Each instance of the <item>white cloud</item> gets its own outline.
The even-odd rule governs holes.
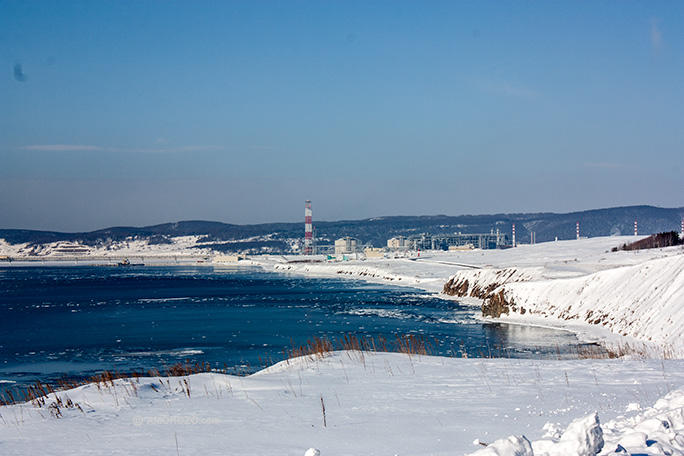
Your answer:
[[[58,152],[79,151],[102,151],[107,150],[97,146],[87,145],[58,144],[57,144],[50,145],[36,145],[26,146],[22,148],[23,150],[40,151],[54,151]]]
[[[193,145],[189,146],[184,146],[161,148],[146,148],[124,149],[118,150],[122,152],[139,153],[184,153],[199,152],[220,150],[225,149],[217,146],[204,146]]]
[[[105,152],[140,153],[188,153],[218,150],[225,149],[217,146],[202,146],[196,145],[161,148],[107,148],[90,145],[66,144],[49,144],[45,145],[37,145],[23,146],[21,150],[36,151],[69,152],[82,151]]]

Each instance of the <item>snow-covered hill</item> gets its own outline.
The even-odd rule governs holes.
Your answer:
[[[684,356],[684,298],[684,255],[681,246],[629,254],[633,252],[606,252],[593,264],[585,259],[567,259],[567,268],[555,261],[538,266],[510,266],[506,268],[491,267],[477,270],[460,271],[452,276],[445,286],[445,292],[452,295],[477,297],[483,300],[483,314],[499,318],[503,321],[570,326],[586,335],[591,334],[606,339],[606,333],[587,326],[592,325],[607,329],[614,334],[628,337],[627,341],[641,341],[657,347],[667,356]],[[577,323],[585,323],[584,327],[578,327]]]
[[[47,396],[44,401],[0,407],[0,455],[55,455],[284,455],[303,456],[309,448],[318,448],[321,456],[344,455],[462,455],[482,448],[476,441],[491,444],[512,434],[531,443],[533,448],[580,446],[592,420],[584,420],[560,437],[573,421],[598,414],[603,444],[601,454],[614,454],[619,444],[634,454],[684,454],[683,376],[684,360],[588,360],[570,361],[498,359],[464,359],[351,352],[337,352],[323,358],[299,358],[280,363],[247,378],[213,373],[184,377],[131,379],[88,385]],[[566,456],[587,454],[554,452]],[[488,453],[531,455],[530,453]]]
[[[200,236],[180,236],[169,239],[167,243],[156,244],[147,239],[136,239],[132,238],[118,241],[110,241],[96,245],[87,245],[77,242],[67,242],[61,241],[38,244],[21,243],[17,244],[10,244],[0,238],[0,256],[6,256],[15,259],[32,259],[55,260],[67,258],[77,258],[81,260],[87,260],[91,258],[111,258],[150,256],[178,256],[192,257],[211,255],[215,254],[198,243]]]
[[[605,327],[613,332],[639,340],[651,342],[663,348],[665,353],[680,356],[684,353],[684,254],[673,257],[653,260],[632,266],[608,270],[577,278],[545,281],[511,283],[502,287],[504,300],[509,303],[510,315],[521,317],[526,313],[563,320],[575,320]]]
[[[314,217],[317,241],[321,245],[332,245],[335,240],[348,236],[358,239],[360,245],[370,244],[379,247],[385,246],[388,239],[398,236],[426,235],[452,235],[457,232],[465,234],[499,232],[510,236],[514,223],[517,228],[517,242],[530,240],[532,231],[537,242],[551,241],[555,239],[574,239],[576,235],[576,223],[580,223],[581,234],[588,237],[613,236],[632,233],[637,219],[640,232],[654,233],[678,230],[684,215],[684,208],[661,208],[650,206],[633,206],[601,209],[562,214],[547,213],[507,214],[446,216],[414,216],[376,217],[364,220],[320,221]],[[193,220],[142,227],[111,227],[90,232],[70,233],[0,228],[0,240],[4,239],[10,244],[24,244],[32,247],[59,242],[97,246],[133,241],[146,241],[152,245],[175,243],[176,238],[194,236],[201,239],[205,247],[213,246],[217,251],[247,254],[273,253],[284,254],[298,253],[304,233],[303,223],[271,223],[255,225],[236,225],[219,222]],[[4,254],[0,245],[0,255]]]

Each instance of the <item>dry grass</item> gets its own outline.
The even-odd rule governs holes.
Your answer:
[[[350,334],[343,336],[339,339],[330,339],[325,336],[307,340],[304,344],[295,347],[284,352],[285,359],[290,359],[301,357],[321,358],[335,351],[374,352],[392,352],[413,355],[432,355],[434,346],[424,336],[408,335],[396,335],[394,339],[388,339],[382,336],[374,337],[368,336],[360,337]]]
[[[223,369],[212,369],[209,363],[203,362],[192,363],[187,360],[163,368],[144,371],[121,372],[105,371],[84,379],[64,379],[58,381],[53,385],[37,381],[28,387],[7,389],[0,395],[0,406],[28,402],[37,407],[47,407],[54,416],[60,417],[62,408],[81,408],[67,399],[60,398],[56,393],[88,384],[95,384],[99,388],[113,387],[116,380],[123,379],[138,379],[144,377],[184,377],[192,374],[213,372],[247,375],[255,371],[251,365],[247,364],[231,368],[224,364]],[[384,352],[402,353],[409,355],[436,355],[434,347],[440,345],[436,339],[429,340],[422,335],[396,335],[390,339],[383,336],[358,336],[351,333],[332,340],[325,336],[321,337],[316,336],[297,347],[291,340],[293,348],[284,351],[283,356],[285,360],[301,357],[307,357],[313,360],[325,357],[336,351],[345,351],[356,354],[363,361],[363,353]],[[534,356],[552,360],[611,359],[623,358],[640,359],[658,358],[667,359],[676,358],[674,352],[665,348],[661,354],[651,352],[642,347],[634,347],[627,344],[609,348],[597,344],[577,345],[572,351],[561,351],[559,347],[543,356]],[[519,358],[496,346],[478,352],[478,358]],[[258,357],[261,368],[269,367],[279,361],[270,357],[264,358]],[[450,354],[439,353],[439,356],[456,357],[468,357],[465,351],[452,350]],[[189,398],[191,393],[189,385],[186,381],[184,385],[180,385]],[[45,398],[52,394],[55,399],[48,405]],[[135,382],[131,382],[132,394],[137,395]]]
[[[187,360],[163,368],[144,371],[121,372],[117,371],[104,371],[88,378],[80,379],[69,378],[60,380],[51,385],[38,381],[27,387],[5,390],[0,397],[0,406],[26,402],[30,402],[39,407],[45,404],[45,397],[51,394],[89,384],[94,384],[101,388],[113,387],[116,380],[123,379],[136,379],[144,377],[182,377],[198,373],[213,372],[226,373],[230,372],[240,375],[248,375],[256,370],[248,364],[230,368],[224,364],[223,369],[212,369],[209,363],[203,362],[191,363]],[[284,360],[302,357],[321,358],[334,351],[340,350],[358,352],[395,352],[413,355],[428,355],[433,353],[432,344],[422,336],[408,335],[399,335],[390,340],[384,337],[359,337],[355,335],[345,335],[339,339],[331,340],[326,337],[314,337],[298,347],[291,341],[293,348],[284,351]],[[279,362],[270,357],[263,358],[259,357],[259,366],[264,368]],[[191,392],[187,381],[182,387],[188,398]],[[60,401],[57,411],[65,406]]]
[[[51,394],[55,394],[57,410],[65,406],[69,408],[75,405],[66,401],[62,403],[61,399],[56,393],[89,384],[94,384],[99,387],[112,387],[115,381],[121,379],[137,379],[143,377],[181,377],[199,373],[212,372],[208,362],[191,363],[187,360],[162,368],[164,369],[152,369],[141,372],[136,371],[126,372],[119,372],[105,371],[84,379],[77,379],[69,378],[58,380],[54,386],[37,381],[33,384],[23,388],[8,389],[0,395],[0,406],[25,402],[29,402],[38,407],[45,405],[45,397]],[[186,395],[190,395],[189,385],[186,390]],[[56,415],[61,416],[61,413]]]

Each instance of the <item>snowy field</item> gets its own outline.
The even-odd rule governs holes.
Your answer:
[[[172,455],[304,455],[309,448],[317,448],[321,455],[462,455],[485,448],[475,442],[492,443],[509,435],[524,436],[537,448],[552,447],[573,420],[589,416],[590,420],[564,438],[573,443],[558,444],[556,455],[595,454],[568,450],[568,445],[580,447],[592,432],[593,415],[597,412],[604,444],[602,454],[613,454],[619,445],[633,454],[684,454],[684,389],[674,390],[682,386],[684,366],[683,360],[607,360],[553,361],[502,359],[461,359],[390,354],[363,354],[355,352],[338,352],[321,359],[297,358],[244,378],[219,374],[199,374],[186,377],[115,381],[114,385],[93,384],[60,393],[61,407],[52,394],[40,407],[31,403],[0,407],[0,454],[85,455],[117,454]],[[508,451],[500,454],[533,454]]]
[[[680,247],[634,252],[611,252],[612,248],[637,238],[612,237],[529,245],[502,251],[422,252],[419,259],[374,259],[335,263],[290,263],[283,257],[256,257],[246,262],[277,271],[309,275],[337,276],[414,287],[438,294],[451,277],[465,277],[492,284],[497,272],[506,269],[516,278],[501,285],[503,293],[528,310],[502,317],[502,321],[553,326],[573,330],[583,337],[612,342],[642,342],[648,345],[668,344],[666,352],[671,359],[556,360],[464,359],[388,354],[334,353],[320,359],[302,358],[282,363],[248,377],[202,374],[179,378],[120,380],[111,385],[93,384],[49,396],[43,404],[29,403],[0,407],[0,454],[169,454],[312,455],[316,447],[322,455],[463,455],[479,451],[478,455],[684,455],[684,360],[681,352],[684,300],[684,252]],[[599,324],[589,323],[597,318],[586,309],[604,304]],[[478,306],[482,301],[467,297],[467,301]]]

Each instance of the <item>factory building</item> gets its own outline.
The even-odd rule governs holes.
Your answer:
[[[364,249],[364,253],[367,259],[368,258],[383,258],[385,255],[385,250],[381,248],[376,248],[368,247]]]
[[[476,248],[479,249],[491,249],[504,248],[509,246],[509,236],[498,231],[487,234],[468,234],[456,233],[447,235],[445,234],[436,235],[424,234],[413,235],[406,238],[402,236],[393,237],[387,241],[387,246],[390,251],[419,250],[467,250]]]
[[[357,246],[358,242],[356,239],[346,236],[342,238],[335,241],[335,255],[341,255],[355,253],[357,250]]]
[[[407,239],[402,236],[398,236],[387,240],[387,246],[391,251],[400,250],[406,250],[411,248],[410,243],[407,242]]]
[[[467,234],[457,233],[449,235],[436,235],[422,234],[409,237],[406,243],[410,249],[419,250],[440,250],[469,249],[473,248],[482,249],[492,249],[505,248],[510,245],[508,235],[501,233],[498,229],[488,234]]]

